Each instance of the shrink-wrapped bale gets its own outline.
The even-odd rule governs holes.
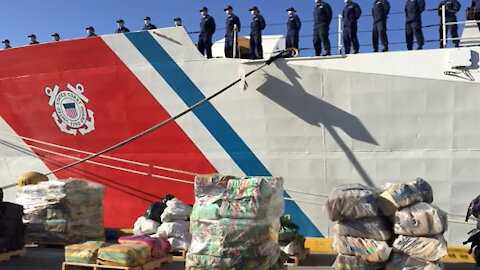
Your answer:
[[[384,192],[377,198],[378,204],[382,211],[385,216],[389,216],[394,214],[396,210],[418,203],[422,202],[431,203],[433,202],[433,193],[432,188],[428,182],[418,177],[415,181],[409,183],[403,184],[392,184],[388,185]]]
[[[400,235],[393,243],[393,248],[397,251],[404,253],[412,257],[422,260],[433,262],[437,261],[447,254],[447,244],[442,234],[432,237],[413,237]]]
[[[154,220],[149,219],[143,216],[142,216],[138,218],[137,219],[134,224],[133,233],[136,235],[148,235],[156,233],[160,225],[160,223]]]
[[[285,244],[281,243],[280,242],[280,247],[283,252],[290,255],[293,255],[301,253],[305,248],[305,238],[300,236],[290,242]]]
[[[378,207],[375,201],[380,191],[375,188],[366,186],[359,184],[352,184],[348,185],[343,185],[333,189],[326,203],[326,207],[330,220],[337,221],[348,219],[357,219],[367,217],[374,217],[378,215]]]
[[[282,265],[280,258],[282,258],[278,243],[270,238],[271,227],[278,223],[283,210],[283,179],[276,177],[251,177],[237,178],[229,176],[211,175],[209,176],[197,176],[195,180],[195,203],[190,218],[191,224],[192,242],[187,254],[186,269],[205,268],[234,269],[279,269]]]
[[[165,238],[174,237],[183,238],[189,235],[190,235],[189,229],[190,227],[190,222],[188,221],[177,221],[173,222],[165,222],[160,225],[157,230],[157,236],[162,237],[167,237]]]
[[[427,203],[420,203],[398,210],[395,214],[395,219],[394,230],[395,234],[411,236],[430,236],[442,234],[447,230],[448,223],[447,214],[438,208]]]
[[[163,212],[161,216],[161,220],[162,222],[166,222],[178,220],[183,221],[188,219],[192,211],[192,207],[189,205],[184,204],[184,203],[176,198],[167,201],[166,204],[167,206]]]
[[[152,258],[158,258],[165,257],[169,252],[170,248],[170,244],[166,241],[161,241],[159,238],[147,236],[134,235],[132,236],[124,236],[119,238],[118,241],[121,244],[145,245],[147,245],[150,249],[150,253]],[[165,253],[166,249],[168,252]]]
[[[118,244],[117,244],[106,247],[100,248],[98,251],[98,256],[97,263],[102,265],[123,266],[135,266],[142,265],[149,261],[151,257],[150,251],[150,247],[147,245]]]
[[[357,256],[366,261],[371,262],[377,263],[386,262],[390,255],[392,248],[384,241],[379,241],[371,239],[355,238],[356,237],[342,236],[334,235],[332,246],[339,253],[345,255]]]
[[[344,255],[340,254],[339,254],[336,259],[332,267],[336,270],[384,270],[385,268],[385,263],[374,263],[368,262],[357,256]]]
[[[99,249],[106,246],[106,242],[96,242],[92,241],[81,244],[78,244],[65,246],[65,262],[72,262],[90,264],[95,264],[97,260],[98,254]]]
[[[388,270],[440,270],[444,269],[443,265],[440,261],[434,262],[430,262],[418,259],[399,252],[392,252],[391,258],[387,264],[385,269]]]
[[[344,220],[337,222],[333,229],[334,234],[341,236],[348,236],[360,238],[364,238],[382,241],[390,240],[392,237],[392,224],[387,218],[383,217],[370,217],[354,220]]]

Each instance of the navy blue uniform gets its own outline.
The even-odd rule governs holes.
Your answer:
[[[353,49],[355,53],[358,53],[359,47],[359,43],[357,35],[357,31],[358,27],[357,22],[361,15],[362,11],[359,5],[353,2],[348,2],[342,12],[344,29],[343,30],[343,38],[345,49],[345,53],[349,55],[350,51],[351,45],[353,45]]]
[[[407,48],[410,51],[413,47],[413,36],[415,36],[419,49],[423,48],[424,42],[424,38],[422,29],[422,25],[421,14],[425,9],[425,0],[407,0],[405,5],[406,19],[406,24],[405,29]]]
[[[208,15],[205,16],[200,19],[200,31],[198,43],[198,49],[202,54],[206,53],[207,57],[208,58],[212,58],[212,49],[211,51],[212,43],[212,37],[216,29],[216,26],[214,18]]]
[[[98,36],[94,33],[92,33],[87,36],[89,37],[94,37]]]
[[[9,45],[4,45],[4,49],[8,49],[12,47]]]
[[[299,47],[299,32],[301,28],[301,21],[299,17],[295,14],[291,15],[293,16],[289,16],[289,18],[287,22],[287,27],[286,44],[286,48],[294,48],[298,49]]]
[[[456,13],[460,10],[461,6],[461,4],[456,0],[445,0],[441,1],[438,7],[438,13],[441,19],[442,13],[442,9],[444,5],[445,7],[445,21],[448,22],[457,22],[457,20]],[[455,23],[455,25],[447,25],[446,28],[446,33],[450,32],[452,38],[458,38],[458,27]],[[443,33],[442,20],[439,28],[440,38],[440,48],[443,48]],[[459,47],[459,40],[454,40],[455,47]]]
[[[239,56],[238,43],[238,36],[237,39],[236,44],[234,44],[234,25],[237,25],[237,29],[239,33],[240,32],[241,26],[240,20],[237,15],[232,14],[227,17],[226,22],[225,46],[224,53],[225,51],[225,57],[230,58],[234,57],[233,56],[233,49],[236,48],[236,54],[237,58]]]
[[[252,17],[251,25],[250,40],[250,58],[253,59],[262,59],[263,57],[263,53],[262,40],[261,31],[265,29],[266,25],[266,23],[262,15],[258,14],[257,14]]]
[[[372,10],[373,20],[372,41],[373,47],[375,52],[378,51],[378,47],[379,35],[383,47],[386,52],[388,49],[387,24],[387,20],[390,9],[390,5],[388,0],[374,0]]]
[[[127,28],[125,27],[120,27],[114,32],[117,33],[127,33],[131,31]]]
[[[147,30],[151,30],[156,29],[158,28],[153,24],[149,24],[147,25],[143,25],[145,26],[141,29],[145,31]]]
[[[30,45],[41,44],[37,41],[32,41],[28,44]]]
[[[332,18],[332,10],[329,4],[323,1],[318,3],[314,10],[313,14],[314,20],[313,39],[313,43],[315,51],[315,56],[320,56],[322,48],[322,44],[323,42],[325,53],[326,55],[330,55],[330,51],[329,28]]]
[[[480,4],[480,0],[472,0],[472,2],[471,6],[474,13],[474,17],[476,21],[480,21]],[[480,22],[476,24],[477,25],[480,31]]]

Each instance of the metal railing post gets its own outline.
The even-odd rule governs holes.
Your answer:
[[[237,26],[235,23],[233,29],[234,34],[233,47],[233,58],[236,58],[237,50]]]
[[[337,33],[338,37],[337,43],[338,41],[338,54],[341,55],[342,53],[342,46],[343,48],[342,41],[343,32],[342,29],[342,16],[343,15],[339,14],[338,19],[338,29]]]
[[[442,7],[442,18],[441,16],[442,24],[442,40],[443,48],[446,48],[447,42],[447,35],[446,14],[446,7],[444,4]]]

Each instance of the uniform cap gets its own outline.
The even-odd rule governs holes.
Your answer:
[[[285,10],[288,12],[289,11],[297,12],[296,11],[294,7],[291,7]]]
[[[50,36],[59,36],[59,34],[58,33],[54,33]]]
[[[252,6],[254,7],[249,8],[249,11],[255,10],[258,11],[258,7],[256,6]]]
[[[201,8],[200,11],[201,12],[205,10],[206,11],[208,11],[208,8],[204,6],[204,7]]]
[[[225,10],[223,11],[232,10],[233,10],[233,7],[229,5],[223,9]]]
[[[152,19],[148,16],[147,16],[143,19],[146,20],[150,20]]]
[[[119,19],[115,22],[120,23],[124,23],[124,20],[123,19]]]
[[[3,43],[7,43],[11,42],[7,39],[6,39],[1,42]]]
[[[27,36],[30,37],[35,37],[36,39],[36,35],[35,34],[31,34]]]
[[[88,29],[94,30],[94,28],[95,27],[90,26],[86,27],[86,30],[90,30]]]
[[[172,19],[175,21],[181,21],[181,18],[177,17],[177,18]]]

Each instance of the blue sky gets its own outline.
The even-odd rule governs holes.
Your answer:
[[[232,5],[236,14],[240,17],[243,26],[240,35],[248,35],[251,16],[247,9],[253,5],[258,6],[267,22],[267,27],[263,34],[284,34],[287,15],[285,9],[293,5],[303,22],[301,33],[300,47],[312,48],[312,11],[315,4],[314,0],[243,0],[239,1],[211,0],[142,1],[122,0],[50,0],[46,1],[32,0],[3,0],[0,11],[1,39],[9,38],[13,46],[20,46],[28,44],[27,34],[35,33],[40,42],[47,42],[51,40],[51,34],[55,32],[60,33],[62,39],[82,38],[86,35],[85,27],[91,25],[95,27],[97,34],[109,34],[114,32],[116,28],[116,19],[123,18],[126,22],[126,26],[133,31],[141,29],[143,25],[143,17],[147,15],[152,18],[152,22],[158,27],[172,26],[174,17],[182,17],[184,25],[188,31],[198,31],[200,15],[198,11],[200,7],[206,6],[210,9],[210,13],[216,20],[218,28],[224,28],[226,15],[222,9],[227,5]],[[371,14],[371,7],[373,0],[357,0],[364,13],[359,22],[359,31],[367,31],[359,34],[360,45],[371,44],[372,17],[366,15]],[[390,15],[388,23],[388,29],[399,29],[404,28],[404,14]],[[439,20],[436,11],[423,13],[423,25],[439,24]],[[388,32],[390,42],[404,42],[404,30]],[[438,39],[438,26],[423,29],[426,40]],[[329,0],[334,13],[338,15],[344,7],[344,2],[340,0]],[[405,0],[391,0],[392,12],[403,12]],[[471,0],[461,0],[462,8],[458,15],[460,21],[465,19],[465,8],[470,5]],[[390,44],[390,50],[405,50],[406,44]],[[439,1],[427,0],[427,8],[436,8]],[[215,35],[214,40],[222,38],[224,34],[224,29],[218,29]],[[438,48],[438,42],[431,42],[426,44],[425,48]],[[337,45],[337,34],[331,34],[332,47]],[[371,46],[361,46],[360,52],[368,52],[372,50]],[[331,26],[331,32],[336,32],[337,24],[334,20]],[[302,55],[311,55],[312,51],[306,50]],[[192,38],[196,43],[197,35],[192,34]]]

